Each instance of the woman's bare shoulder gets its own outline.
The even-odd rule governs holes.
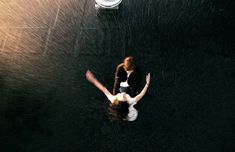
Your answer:
[[[108,96],[107,96],[110,102],[113,103],[117,98],[117,96],[115,95],[110,95]]]

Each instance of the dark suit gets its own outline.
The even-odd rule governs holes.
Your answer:
[[[129,75],[128,82],[129,86],[126,93],[130,95],[132,97],[136,96],[140,91],[141,86],[142,74],[139,68],[137,67],[135,67],[134,71]],[[124,64],[122,63],[117,66],[115,74],[115,79],[113,93],[114,95],[120,92],[119,89],[121,81],[122,82],[126,81],[127,79],[127,73],[124,68]]]

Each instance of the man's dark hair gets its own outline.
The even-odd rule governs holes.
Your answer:
[[[123,62],[124,64],[124,69],[128,71],[133,70],[134,70],[135,66],[135,62],[133,57],[131,56],[129,56],[125,58]]]

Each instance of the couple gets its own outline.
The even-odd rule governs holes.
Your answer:
[[[115,120],[121,120],[132,121],[136,120],[137,116],[138,116],[138,112],[134,107],[134,106],[145,94],[149,86],[150,80],[150,74],[149,72],[146,76],[146,82],[144,87],[140,93],[138,93],[138,88],[139,87],[134,84],[135,79],[141,78],[141,75],[135,75],[136,71],[133,57],[130,56],[125,58],[123,63],[118,66],[115,75],[115,80],[113,94],[110,93],[95,77],[92,72],[88,70],[86,73],[86,78],[102,92],[103,92],[111,103],[111,109],[110,115],[112,115],[112,119]]]

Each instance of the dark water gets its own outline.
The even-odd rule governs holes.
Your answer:
[[[94,9],[94,0],[0,0],[0,146],[2,152],[74,152],[113,152],[121,151],[150,152],[211,152],[234,151],[234,99],[235,55],[233,42],[235,21],[232,0],[223,1],[212,0],[124,0],[119,11],[98,11]],[[144,72],[151,72],[152,76],[151,85],[147,94],[136,107],[139,112],[138,119],[134,122],[119,124],[108,121],[107,113],[108,101],[99,91],[85,80],[84,74],[87,69],[91,69],[102,83],[112,90],[115,68],[126,55],[132,55],[137,58],[139,65]]]

